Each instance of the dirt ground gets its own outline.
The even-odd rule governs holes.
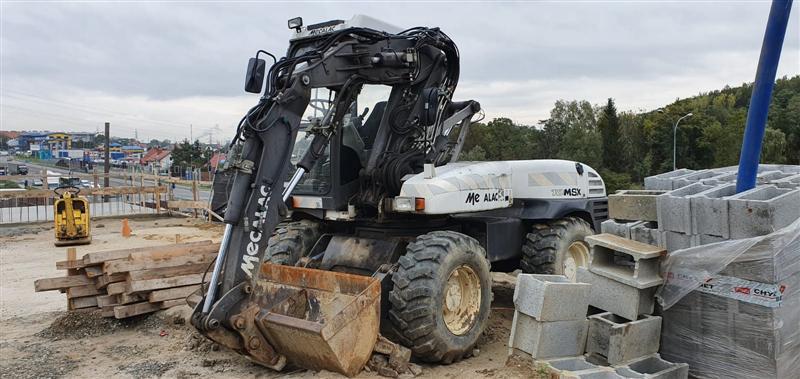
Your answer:
[[[63,271],[55,270],[55,262],[65,259],[65,248],[54,248],[51,224],[38,224],[28,226],[0,227],[0,378],[114,377],[131,378],[163,377],[168,378],[222,377],[231,378],[307,378],[311,377],[342,378],[339,374],[296,369],[278,373],[252,363],[242,356],[214,345],[195,332],[187,320],[191,311],[187,305],[127,320],[104,319],[96,313],[67,313],[65,296],[57,291],[34,293],[34,279],[64,275]],[[513,311],[513,278],[505,274],[495,274],[493,309],[489,325],[478,346],[479,355],[448,366],[424,365],[420,378],[530,378],[540,374],[531,368],[528,359],[507,359],[507,344]],[[126,238],[121,237],[121,220],[101,220],[94,223],[92,245],[78,247],[78,257],[88,252],[172,243],[178,238],[183,242],[220,239],[221,227],[183,218],[130,219],[133,236]],[[357,378],[377,378],[375,374],[363,372]]]

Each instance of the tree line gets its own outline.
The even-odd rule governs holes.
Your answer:
[[[550,112],[550,117],[533,126],[519,124],[508,118],[496,118],[486,123],[476,123],[471,128],[460,160],[483,161],[537,159],[566,159],[582,162],[598,170],[605,180],[609,193],[618,189],[641,187],[644,177],[672,170],[673,163],[673,128],[677,120],[688,113],[693,115],[682,120],[676,132],[677,150],[676,167],[698,169],[737,165],[753,84],[744,84],[738,87],[728,87],[685,99],[680,99],[657,110],[645,112],[621,111],[610,97],[605,105],[596,106],[584,100],[558,100]],[[776,80],[762,148],[761,163],[800,164],[800,76]]]

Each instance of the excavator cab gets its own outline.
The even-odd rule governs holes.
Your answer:
[[[87,244],[91,243],[90,225],[89,204],[87,198],[77,195],[81,192],[79,188],[71,185],[57,187],[54,191],[58,196],[54,203],[55,246],[66,246]]]

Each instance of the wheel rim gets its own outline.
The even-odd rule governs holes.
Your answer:
[[[456,335],[462,335],[469,331],[475,322],[480,309],[481,289],[479,277],[471,267],[463,265],[452,271],[446,283],[443,302],[443,318],[446,326],[450,332]]]
[[[587,267],[589,258],[589,249],[587,244],[582,241],[574,241],[568,248],[563,263],[563,272],[565,276],[574,282],[576,279],[578,267]]]

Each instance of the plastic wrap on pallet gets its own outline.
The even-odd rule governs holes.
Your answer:
[[[736,278],[754,282],[774,282],[790,276],[800,271],[800,218],[788,226],[768,235],[736,240],[729,240],[671,252],[663,265],[666,279],[664,285],[657,291],[656,296],[663,309],[668,309],[686,295],[695,290],[713,290],[708,286],[717,283],[721,285],[733,286]]]
[[[745,239],[728,241],[672,252],[664,264],[666,281],[656,295],[664,310],[662,330],[661,354],[671,361],[689,363],[691,375],[699,377],[720,378],[782,378],[795,377],[800,370],[800,218],[787,227],[768,235]]]

